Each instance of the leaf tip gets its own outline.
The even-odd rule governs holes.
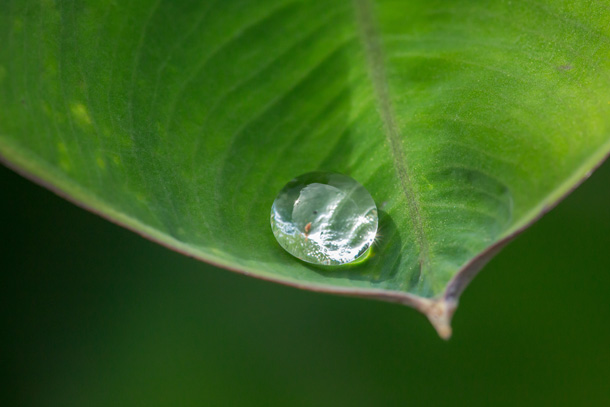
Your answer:
[[[446,300],[445,298],[431,302],[430,305],[423,311],[441,338],[448,341],[452,335],[451,320],[457,306],[457,302],[450,300]]]

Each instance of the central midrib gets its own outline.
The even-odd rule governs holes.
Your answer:
[[[357,22],[359,27],[360,37],[363,44],[368,66],[369,75],[372,83],[379,114],[384,126],[385,133],[392,155],[394,167],[403,193],[408,204],[408,210],[419,251],[420,272],[426,270],[429,257],[429,247],[424,225],[424,221],[420,206],[412,180],[408,164],[402,146],[400,133],[394,118],[394,113],[388,91],[387,80],[385,72],[383,54],[376,25],[373,19],[373,11],[369,0],[354,0]]]

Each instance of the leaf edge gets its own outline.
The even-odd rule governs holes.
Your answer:
[[[350,288],[321,284],[309,284],[294,280],[282,278],[257,270],[236,266],[216,256],[205,253],[162,233],[115,209],[102,200],[84,192],[77,183],[58,179],[54,180],[51,174],[56,170],[50,167],[45,169],[43,165],[37,164],[17,147],[8,145],[5,138],[0,137],[0,163],[17,174],[77,206],[117,225],[137,234],[146,239],[178,253],[226,270],[267,281],[308,291],[392,302],[412,307],[426,316],[441,338],[447,340],[452,336],[451,320],[459,304],[459,298],[469,284],[489,261],[513,240],[544,216],[581,185],[585,181],[610,157],[610,141],[600,147],[601,154],[594,154],[569,177],[548,195],[547,199],[528,213],[529,217],[508,231],[497,241],[489,246],[462,266],[451,279],[440,296],[432,299],[394,290]],[[15,159],[9,159],[10,154]]]

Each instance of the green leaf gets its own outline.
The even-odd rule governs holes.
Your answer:
[[[461,291],[488,258],[587,177],[610,151],[610,48],[609,1],[397,1],[199,0],[53,1],[14,0],[0,2],[0,154],[7,165],[73,201],[166,246],[186,254],[249,275],[312,290],[395,301],[413,306],[427,314],[442,336],[450,336],[449,322]],[[317,268],[290,257],[275,241],[269,226],[270,206],[281,187],[293,177],[319,169],[349,174],[369,190],[380,209],[380,237],[372,259],[360,265],[330,270]]]

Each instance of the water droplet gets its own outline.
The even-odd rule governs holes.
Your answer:
[[[273,203],[271,214],[271,225],[274,235],[281,246],[292,255],[309,263],[325,265],[337,265],[352,262],[365,254],[375,239],[378,225],[378,218],[376,205],[368,191],[352,178],[337,173],[321,172],[312,172],[297,177],[284,186]]]

